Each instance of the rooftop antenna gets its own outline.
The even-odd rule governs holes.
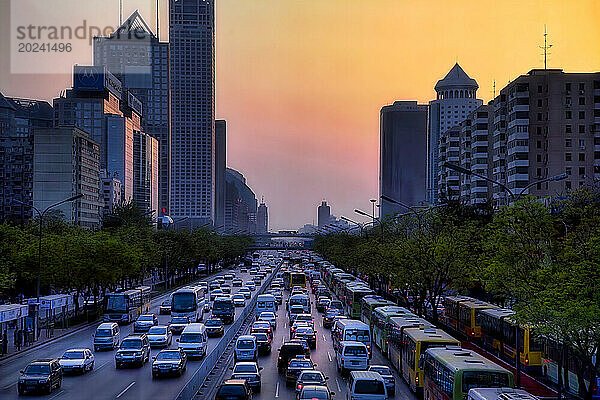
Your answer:
[[[159,32],[159,0],[156,0],[156,33],[157,41],[160,41]]]
[[[547,67],[547,56],[549,53],[550,55],[549,50],[553,45],[551,44],[547,44],[547,33],[546,26],[544,23],[544,46],[538,46],[545,52],[543,53],[544,57],[544,68],[546,71]]]
[[[119,0],[119,26],[123,25],[122,24],[122,18],[123,4],[123,0]]]
[[[495,99],[496,95],[496,83],[494,78],[493,83],[493,99]]]

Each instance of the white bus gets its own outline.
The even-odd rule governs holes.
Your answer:
[[[188,317],[191,322],[201,321],[203,318],[203,314],[206,300],[205,297],[205,292],[204,288],[197,286],[189,286],[176,290],[172,296],[172,311],[171,313],[172,317]]]
[[[338,351],[343,341],[356,341],[365,344],[371,356],[372,344],[371,332],[368,325],[361,321],[349,319],[339,319],[332,328],[332,334],[334,350]]]

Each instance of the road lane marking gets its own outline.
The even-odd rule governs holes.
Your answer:
[[[324,334],[322,335],[323,337],[323,341],[326,342],[326,338]]]
[[[14,383],[7,385],[2,388],[2,390],[7,390],[11,388],[13,386],[17,385],[17,382],[14,382]]]
[[[96,369],[96,371],[102,368],[111,362],[112,361],[108,361],[104,363],[99,366],[94,368],[95,371]]]
[[[126,388],[117,395],[116,398],[120,398],[124,393],[136,383],[134,380],[133,382],[129,384]]]
[[[338,393],[342,392],[341,391],[341,386],[340,386],[338,378],[336,376],[336,382],[338,390]]]
[[[332,362],[332,358],[329,351],[327,351],[327,355],[328,355],[329,362]]]
[[[275,398],[278,398],[279,396],[279,384],[280,386],[279,382],[277,382],[275,396]]]
[[[48,399],[49,400],[51,400],[65,393],[65,391],[63,390],[61,390],[53,396]]]

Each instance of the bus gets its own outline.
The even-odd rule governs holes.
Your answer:
[[[333,282],[333,275],[337,273],[341,273],[345,272],[341,269],[333,267],[327,267],[324,271],[323,275],[324,281],[331,289]]]
[[[407,309],[403,307],[395,306],[384,306],[375,308],[372,319],[373,325],[373,339],[376,346],[381,350],[383,354],[387,354],[388,334],[388,325],[390,317],[407,316],[416,316]]]
[[[189,286],[176,290],[172,296],[172,317],[188,317],[191,322],[197,322],[202,320],[206,300],[204,288],[196,286]]]
[[[481,327],[476,324],[475,314],[476,310],[491,309],[499,308],[500,307],[478,300],[472,300],[468,301],[459,302],[458,327],[459,332],[463,333],[470,338],[480,338],[481,334]]]
[[[361,312],[361,299],[365,296],[374,294],[374,291],[368,287],[360,284],[358,285],[351,285],[346,287],[344,298],[344,302],[346,309],[347,315],[351,318],[360,320]]]
[[[341,298],[343,295],[343,290],[345,286],[348,282],[352,282],[358,280],[354,275],[347,273],[338,273],[334,275],[332,285],[332,290],[336,296]]]
[[[425,352],[422,362],[424,374],[424,400],[466,400],[469,389],[478,388],[490,388],[507,387],[514,388],[514,377],[512,373],[489,360],[471,351],[463,349],[457,346],[449,346],[442,348],[430,348]]]
[[[105,312],[103,320],[107,322],[116,322],[120,324],[128,324],[136,320],[139,315],[149,312],[151,305],[151,295],[150,297],[151,288],[146,286],[141,286],[136,288],[119,292],[111,293],[106,294],[106,301]]]
[[[443,323],[452,329],[459,331],[458,325],[459,311],[459,303],[466,301],[474,300],[473,298],[465,296],[446,296],[443,301],[444,308],[444,312],[442,320]]]
[[[451,336],[442,330],[430,327],[424,328],[405,328],[402,337],[403,344],[402,351],[402,367],[401,374],[403,378],[408,384],[412,391],[416,393],[421,393],[424,383],[424,372],[419,362],[423,354],[430,348],[452,346],[460,346],[460,341]]]
[[[410,315],[412,316],[396,317],[391,317],[388,324],[388,351],[386,355],[387,357],[400,374],[402,373],[402,352],[404,345],[403,338],[404,330],[408,328],[434,328],[434,326],[425,319]]]
[[[341,319],[336,322],[332,329],[332,335],[333,347],[336,352],[340,350],[342,341],[357,341],[366,345],[369,352],[369,358],[372,354],[372,345],[371,334],[368,325],[360,321],[348,319]]]
[[[483,347],[496,353],[502,355],[502,341],[501,339],[504,334],[504,323],[508,317],[514,316],[515,312],[513,310],[501,308],[490,309],[479,309],[475,311],[475,324],[481,327],[481,331],[480,340]]]
[[[292,288],[296,286],[299,286],[303,288],[306,288],[306,277],[305,273],[301,272],[292,272],[290,275],[290,288]]]
[[[369,325],[371,329],[373,328],[372,315],[375,309],[375,308],[383,306],[391,306],[396,305],[390,301],[385,299],[381,296],[375,295],[367,295],[362,298],[361,303],[361,315],[360,317],[361,321]]]
[[[235,316],[235,309],[233,301],[230,297],[216,297],[213,303],[213,310],[212,314],[216,317],[220,318],[224,324],[230,324],[234,322]]]

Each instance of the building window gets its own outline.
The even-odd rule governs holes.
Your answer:
[[[572,125],[566,125],[565,128],[565,132],[568,133],[572,133]]]
[[[572,140],[570,139],[565,139],[565,147],[570,148],[572,145]]]
[[[565,161],[572,161],[572,154],[568,152],[566,153],[565,154]]]
[[[568,109],[565,113],[565,118],[568,119],[572,119],[572,112],[569,110]]]
[[[579,105],[581,106],[585,105],[585,97],[579,97]]]
[[[578,129],[580,134],[584,134],[585,132],[585,125],[579,125]]]
[[[580,111],[579,114],[579,119],[585,119],[585,111]]]
[[[585,153],[579,153],[579,160],[580,162],[584,162],[585,160]]]
[[[567,190],[571,189],[571,183],[570,181],[566,181],[565,184],[566,189],[569,189]]]

